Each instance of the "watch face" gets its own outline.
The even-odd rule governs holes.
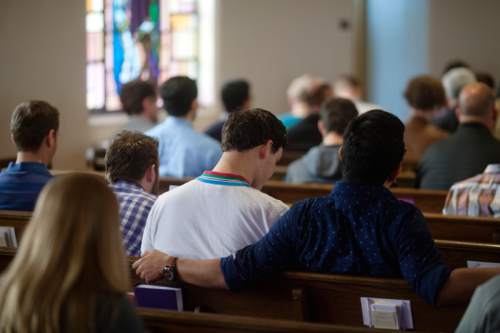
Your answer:
[[[175,277],[174,269],[175,269],[174,267],[166,266],[165,268],[164,266],[163,272],[165,279],[170,280],[168,281],[173,281]]]

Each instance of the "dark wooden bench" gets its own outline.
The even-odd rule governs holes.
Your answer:
[[[410,188],[415,188],[416,177],[415,172],[411,171],[403,171],[398,175],[395,187]],[[283,181],[285,180],[288,168],[287,166],[279,165],[276,167],[271,180],[278,181]]]
[[[328,195],[334,187],[330,184],[309,184],[305,185],[287,184],[280,181],[268,181],[263,188],[262,191],[286,203],[292,203],[309,198]],[[414,202],[416,206],[424,212],[435,213],[440,213],[444,205],[447,193],[446,191],[413,189],[409,188],[391,188],[391,190],[396,197]],[[183,177],[182,179],[166,177],[161,177],[159,187],[161,193],[168,191],[171,185],[179,186],[192,179]]]
[[[443,239],[461,241],[477,242],[498,244],[500,241],[500,219],[491,217],[476,217],[454,216],[431,213],[424,213],[425,219],[434,239]]]
[[[137,311],[142,318],[147,329],[152,333],[184,333],[189,332],[212,333],[239,333],[243,332],[252,333],[292,333],[296,332],[315,333],[343,333],[396,332],[391,330],[380,330],[358,327],[338,325],[331,325],[284,320],[267,319],[252,317],[202,313],[165,311],[152,309],[138,308]]]
[[[362,321],[360,297],[374,297],[411,300],[415,329],[433,331],[453,331],[466,307],[459,306],[436,308],[427,304],[413,292],[404,280],[399,279],[374,278],[354,276],[297,272],[286,272],[276,279],[249,289],[237,292],[232,292],[225,290],[202,288],[187,284],[182,284],[184,307],[185,311],[192,311],[199,310],[203,312],[251,316],[266,318],[319,322],[342,325],[362,326]],[[15,249],[0,248],[0,272],[4,270],[14,257]],[[142,282],[131,268],[131,277],[134,284]],[[130,264],[138,258],[129,258]],[[500,247],[496,253],[500,253]]]
[[[203,312],[251,316],[262,318],[275,318],[362,327],[363,324],[360,297],[372,297],[409,300],[411,304],[415,330],[452,332],[458,324],[465,310],[465,305],[436,308],[428,304],[411,290],[406,281],[399,279],[370,278],[355,276],[323,274],[296,272],[287,272],[275,280],[269,281],[266,285],[262,284],[244,291],[232,292],[225,290],[201,288],[187,284],[179,284],[183,291],[184,308],[188,311],[198,309]],[[300,298],[291,297],[292,293],[300,291]],[[140,282],[135,275],[134,282]]]
[[[484,223],[477,226],[477,232],[475,227],[476,219],[460,217],[451,217],[434,214],[425,214],[428,226],[435,240],[436,245],[442,254],[447,264],[451,267],[466,267],[466,260],[500,262],[500,244],[494,243],[500,221],[490,218],[481,218],[477,220]],[[31,212],[4,211],[0,210],[0,226],[9,226],[15,229],[17,239],[20,240],[23,233],[31,216]],[[459,238],[463,236],[465,242]],[[449,239],[438,239],[447,237]],[[464,228],[465,231],[460,230]]]
[[[469,260],[474,261],[489,262],[500,263],[500,244],[492,244],[446,240],[435,240],[435,243],[442,256],[443,260],[449,267],[453,268],[466,267]]]
[[[31,217],[32,213],[33,212],[18,211],[0,210],[0,226],[10,227],[14,228],[17,240],[20,240],[23,234],[25,228]]]

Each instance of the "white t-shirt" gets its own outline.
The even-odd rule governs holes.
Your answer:
[[[227,256],[246,246],[254,243],[267,233],[272,225],[289,208],[283,202],[249,186],[240,176],[210,172],[205,172],[202,176],[170,191],[160,195],[150,211],[145,228],[141,248],[141,252],[154,249],[179,257],[197,259],[209,259]]]

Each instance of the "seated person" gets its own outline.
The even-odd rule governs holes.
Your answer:
[[[157,117],[158,109],[156,104],[157,100],[157,95],[155,86],[148,81],[134,80],[122,85],[120,95],[120,99],[123,110],[128,114],[128,121],[122,129],[124,130],[145,132],[153,127],[157,122]]]
[[[313,272],[360,275],[382,277],[403,277],[421,297],[431,304],[445,304],[467,301],[478,284],[499,273],[500,269],[456,269],[452,271],[445,266],[429,232],[421,212],[414,206],[398,199],[387,189],[397,176],[405,149],[403,138],[404,126],[398,118],[384,111],[374,110],[355,118],[346,129],[341,154],[343,162],[343,181],[336,184],[331,194],[325,197],[313,198],[297,203],[273,225],[269,233],[257,242],[221,259],[199,260],[180,258],[158,251],[148,253],[132,265],[139,275],[149,281],[162,277],[164,267],[166,272],[176,271],[179,278],[190,284],[235,290],[246,287],[256,280],[265,280],[278,273],[287,270],[301,270]]]
[[[466,311],[461,320],[455,332],[456,333],[489,333],[500,332],[500,316],[498,315],[500,311],[500,276],[491,279],[477,288]]]
[[[437,114],[435,116],[433,120],[434,125],[442,129],[451,133],[455,132],[459,126],[459,122],[456,114],[456,110],[458,103],[458,99],[462,88],[471,83],[477,82],[474,73],[467,67],[460,67],[460,61],[456,65],[457,67],[452,66],[442,77],[442,81],[446,94],[448,102],[448,106],[444,108]]]
[[[16,163],[10,163],[8,167],[0,173],[0,210],[10,210],[33,211],[38,196],[43,187],[52,177],[47,167],[51,163],[57,147],[57,134],[59,126],[59,111],[45,101],[30,101],[19,104],[12,115],[10,127],[11,137],[17,148],[17,158]]]
[[[313,147],[322,143],[322,136],[318,129],[319,113],[320,108],[324,101],[332,96],[331,86],[327,83],[319,80],[317,80],[311,91],[308,91],[302,96],[304,104],[308,109],[308,115],[294,126],[288,129],[287,140],[287,150],[296,151],[307,151]]]
[[[103,177],[89,174],[74,174],[58,177],[50,182],[42,191],[31,220],[24,233],[22,241],[12,262],[0,278],[0,332],[142,332],[142,324],[125,295],[131,288],[129,271],[121,242],[118,207],[114,194],[108,187]]]
[[[328,100],[322,105],[320,113],[320,120],[318,123],[318,127],[323,137],[322,144],[309,150],[306,155],[290,164],[287,171],[286,178],[286,182],[293,183],[330,183],[341,179],[342,175],[339,157],[339,150],[343,141],[342,137],[347,126],[351,120],[358,116],[358,112],[354,104],[350,100],[341,98],[333,98]]]
[[[115,137],[106,153],[105,160],[106,175],[114,192],[117,197],[120,208],[121,231],[125,250],[128,256],[139,256],[143,232],[149,212],[157,197],[152,193],[157,193],[158,177],[158,144],[156,140],[139,132],[122,131]]]
[[[282,113],[278,117],[287,130],[299,123],[299,122],[310,114],[309,108],[306,103],[304,97],[307,96],[314,87],[316,85],[317,79],[310,75],[305,74],[293,80],[287,90],[287,97],[290,108],[290,112]]]
[[[260,191],[265,182],[272,176],[276,164],[281,156],[286,137],[285,129],[279,120],[269,112],[259,108],[247,111],[237,111],[230,114],[223,128],[222,142],[223,156],[212,171],[206,171],[198,178],[160,196],[154,205],[149,215],[143,237],[141,250],[143,253],[154,249],[190,258],[215,258],[228,255],[247,245],[254,243],[267,233],[272,225],[288,208],[284,203],[265,194]]]
[[[185,177],[197,177],[205,170],[213,168],[219,159],[222,153],[218,142],[204,134],[196,132],[193,128],[193,122],[196,116],[198,106],[197,99],[197,87],[195,82],[186,76],[178,76],[168,79],[160,88],[160,94],[162,98],[164,107],[169,115],[163,122],[145,133],[159,140],[159,153],[160,163],[159,170],[160,176]]]
[[[448,137],[448,132],[442,130],[431,123],[432,119],[439,110],[446,105],[446,98],[443,86],[439,80],[429,76],[422,75],[414,78],[407,85],[404,95],[410,108],[410,117],[405,124],[405,142],[408,155],[414,160],[418,161],[427,148],[432,144]]]
[[[379,106],[362,100],[363,92],[363,88],[361,83],[355,76],[345,74],[340,76],[335,80],[333,89],[336,97],[345,98],[351,100],[355,105],[360,114],[364,113],[371,110],[377,109],[381,109]]]
[[[488,216],[500,218],[500,164],[489,164],[483,173],[466,180],[457,183],[452,186],[447,196],[443,210],[443,214],[448,215],[483,216]]]
[[[221,143],[222,137],[222,129],[229,113],[241,110],[249,110],[251,102],[250,85],[247,80],[235,80],[224,83],[221,93],[221,97],[225,110],[223,118],[212,125],[204,133]]]
[[[456,132],[446,139],[434,144],[428,148],[421,159],[417,175],[417,181],[421,188],[447,190],[455,183],[481,173],[487,165],[500,163],[500,141],[495,138],[492,133],[494,124],[494,98],[492,90],[482,83],[473,83],[464,87],[460,95],[457,113],[460,125]]]

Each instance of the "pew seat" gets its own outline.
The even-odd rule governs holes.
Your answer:
[[[381,330],[366,328],[341,325],[332,325],[285,320],[267,319],[253,317],[187,312],[178,312],[158,310],[152,309],[138,308],[137,311],[142,318],[146,328],[152,333],[184,333],[188,332],[211,333],[239,333],[243,332],[252,333],[296,333],[300,332],[309,333],[356,333],[397,332],[392,330]]]
[[[338,325],[363,326],[362,321],[360,297],[374,297],[411,300],[415,330],[436,331],[453,331],[465,310],[465,306],[450,306],[437,308],[425,303],[423,299],[415,294],[404,280],[398,279],[379,278],[303,272],[286,272],[271,280],[258,284],[251,288],[236,292],[218,289],[211,289],[180,283],[173,285],[182,287],[184,308],[188,312],[198,310],[202,312],[303,321],[320,322]],[[12,260],[15,254],[15,249],[0,248],[0,273],[4,270]],[[142,282],[131,268],[131,279],[134,285]],[[138,258],[130,257],[128,262],[131,264]]]

